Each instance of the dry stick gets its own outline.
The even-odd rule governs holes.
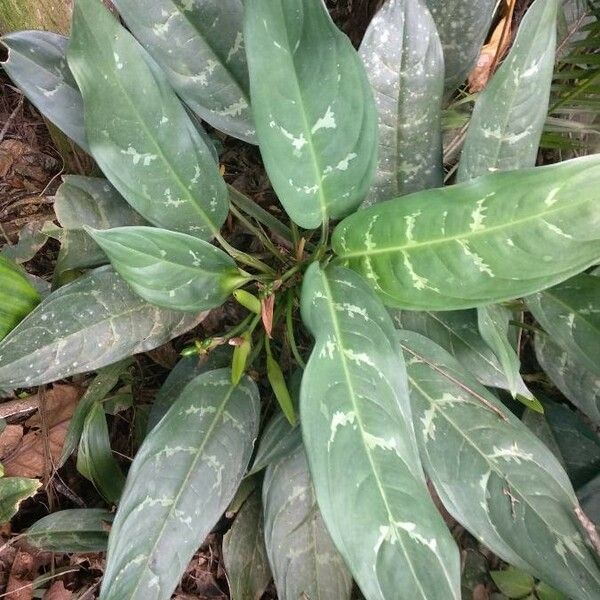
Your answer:
[[[587,535],[589,540],[597,554],[600,556],[600,536],[594,524],[588,516],[587,516],[579,505],[574,508],[574,512],[577,518]]]
[[[0,143],[2,142],[12,123],[21,109],[23,105],[24,101],[24,97],[25,96],[21,95],[17,105],[8,118],[0,132]]]

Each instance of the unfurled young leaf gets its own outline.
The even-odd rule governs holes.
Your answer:
[[[265,541],[279,600],[295,600],[301,598],[318,598],[322,600],[349,600],[351,596],[352,578],[341,556],[336,549],[327,531],[317,504],[304,449],[301,445],[268,467],[263,484],[263,498],[265,521]]]
[[[156,64],[102,4],[101,0],[77,0],[75,4],[71,39],[67,54],[69,64],[84,98],[86,133],[91,153],[106,176],[134,209],[155,225],[184,232],[206,239],[215,236],[229,211],[227,189],[209,149]]]
[[[127,284],[109,268],[103,267],[53,292],[0,343],[0,388],[9,389],[39,385],[67,377],[74,374],[96,370],[133,354],[150,350],[165,343],[195,326],[206,315],[188,315],[152,306],[131,292]]]
[[[230,369],[220,369],[202,374],[188,384],[163,418],[147,436],[132,464],[110,535],[106,569],[100,595],[101,600],[131,600],[151,597],[156,600],[166,600],[170,597],[194,552],[221,516],[234,496],[250,459],[258,429],[260,405],[256,384],[246,376],[237,387],[231,385]]]
[[[427,5],[434,19],[443,46],[445,65],[445,89],[451,93],[464,82],[467,76],[476,63],[479,53],[489,31],[496,5],[496,0],[480,0],[476,3],[471,0],[426,0]]]
[[[472,307],[515,298],[548,288],[572,276],[596,262],[600,253],[600,206],[597,200],[597,189],[600,184],[600,156],[590,156],[547,167],[490,174],[462,184],[440,189],[423,191],[377,205],[346,218],[335,230],[332,242],[335,254],[367,278],[387,305],[399,308],[426,310],[447,310]]]
[[[247,499],[238,513],[231,528],[223,537],[223,557],[232,600],[257,600],[261,598],[271,579],[271,575],[265,546],[264,533],[263,512],[260,491],[255,491]]]
[[[443,182],[441,127],[441,105],[444,82],[444,62],[442,48],[434,21],[423,0],[388,0],[371,21],[360,46],[360,54],[373,90],[378,111],[379,130],[378,162],[375,179],[366,201],[367,205],[424,189],[441,186]]]
[[[482,543],[504,560],[546,581],[576,600],[592,600],[600,594],[600,571],[579,529],[575,511],[579,504],[566,474],[551,452],[491,394],[464,371],[452,357],[434,343],[414,332],[400,331],[398,335],[404,351],[407,366],[415,427],[425,469],[446,509]]]
[[[115,5],[131,31],[163,70],[174,90],[191,109],[214,127],[230,135],[251,142],[255,140],[248,89],[249,85],[243,36],[243,0],[211,0],[174,2],[170,0],[147,1],[131,0],[115,0]]]
[[[20,31],[3,36],[0,40],[9,49],[8,58],[2,65],[5,71],[20,88],[31,103],[48,119],[84,150],[88,150],[83,118],[83,101],[74,79],[69,69],[65,55],[68,39],[61,35],[47,31]]]
[[[600,342],[600,278],[583,273],[554,287],[527,298],[527,305],[536,319],[556,342],[577,362],[600,378],[600,362],[599,358]]]
[[[469,125],[459,164],[458,181],[465,181],[495,170],[513,170],[535,166],[540,140],[546,119],[554,68],[558,0],[536,0],[527,12],[519,27],[517,36],[509,54],[486,88],[477,99]]]
[[[216,307],[224,303],[233,290],[249,280],[237,268],[233,259],[220,249],[201,239],[182,233],[150,227],[120,227],[106,230],[85,229],[108,256],[114,268],[138,295],[152,304],[174,310],[196,312]]]
[[[322,0],[247,0],[245,4],[245,20],[244,33],[249,67],[252,103],[259,144],[266,169],[279,198],[291,218],[303,228],[316,228],[323,222],[345,216],[360,205],[368,189],[376,160],[377,117],[370,87],[359,58],[346,36],[339,31],[332,21]]]
[[[458,551],[428,492],[419,459],[412,422],[402,358],[391,318],[368,284],[352,271],[338,267],[322,270],[316,262],[307,271],[303,284],[301,305],[303,321],[315,337],[315,346],[303,375],[301,391],[301,423],[307,455],[319,505],[331,536],[367,600],[390,598],[411,600],[420,595],[428,600],[448,600],[460,596]]]
[[[0,255],[0,341],[12,330],[36,307],[40,300],[40,295],[27,279],[26,274],[16,263]]]
[[[53,513],[39,520],[26,531],[25,536],[31,545],[44,551],[65,553],[78,552],[97,552],[106,550],[108,538],[108,534],[113,517],[112,512],[102,509],[86,508],[88,509],[69,509]]]
[[[533,577],[522,571],[513,567],[507,569],[502,571],[491,571],[490,575],[496,585],[501,592],[510,598],[521,598],[532,592],[535,584]]]
[[[41,480],[18,477],[0,477],[0,524],[5,524],[18,512],[20,504],[26,499],[34,495],[42,485]]]

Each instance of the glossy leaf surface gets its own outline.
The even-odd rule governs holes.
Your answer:
[[[388,0],[373,18],[360,45],[360,54],[373,90],[378,112],[379,128],[378,162],[375,178],[365,204],[368,205],[416,191],[443,186],[441,111],[444,80],[443,52],[435,24],[428,9],[421,0]]]
[[[21,502],[35,494],[42,484],[38,479],[34,479],[19,477],[0,477],[0,524],[5,524],[18,512]]]
[[[96,370],[133,354],[150,350],[165,343],[195,326],[205,315],[186,315],[150,305],[131,292],[127,284],[111,269],[103,267],[53,292],[0,343],[0,388],[8,389],[40,385],[79,373]]]
[[[245,377],[238,387],[231,386],[229,369],[220,369],[200,375],[187,385],[165,416],[147,436],[132,464],[110,535],[106,570],[100,594],[101,600],[166,600],[170,597],[194,552],[218,520],[235,494],[251,456],[254,441],[257,435],[260,406],[257,387],[251,379]]]
[[[369,186],[376,159],[377,116],[369,84],[359,58],[347,37],[336,28],[322,0],[248,0],[245,4],[245,24],[244,31],[250,76],[252,103],[259,144],[267,172],[278,196],[291,218],[303,228],[316,228],[324,221],[342,217],[354,210],[363,200]]]
[[[367,282],[350,270],[338,267],[322,270],[314,263],[304,277],[301,305],[303,321],[315,337],[315,346],[303,375],[301,390],[301,422],[304,441],[319,505],[329,532],[367,600],[388,598],[440,600],[459,597],[459,574],[457,549],[426,488],[413,430],[404,369],[391,318]]]
[[[84,150],[88,149],[83,119],[83,100],[67,64],[66,53],[68,39],[61,35],[47,31],[21,31],[5,35],[0,41],[9,48],[8,58],[2,65],[6,72],[19,87],[28,99],[40,112]]]
[[[139,40],[165,73],[172,87],[187,105],[203,119],[221,131],[253,143],[255,138],[248,90],[249,86],[243,36],[243,0],[142,0],[115,0],[115,5],[135,37]]]
[[[595,263],[600,253],[600,206],[597,201],[597,189],[600,184],[600,159],[597,155],[539,168],[490,174],[459,185],[421,192],[380,204],[354,214],[337,226],[333,236],[333,249],[340,258],[368,278],[386,304],[399,308],[426,310],[447,310],[473,307],[527,295],[555,285]]]
[[[86,132],[91,153],[106,176],[134,209],[155,225],[192,234],[205,239],[214,236],[224,221],[228,210],[227,189],[209,149],[156,64],[98,0],[76,0],[71,39],[67,54],[69,64],[84,98]]]
[[[578,600],[590,600],[598,595],[600,588],[600,571],[578,527],[574,511],[578,504],[568,477],[555,457],[530,431],[484,388],[472,379],[449,354],[419,334],[403,331],[398,333],[406,357],[415,427],[425,468],[440,498],[449,512],[484,544],[504,560],[539,577]]]
[[[107,230],[86,230],[107,255],[115,269],[139,296],[152,304],[175,310],[192,312],[210,309],[222,305],[234,289],[245,281],[231,257],[208,242],[186,234],[152,227],[121,227]]]
[[[317,504],[304,449],[300,444],[285,457],[268,467],[263,484],[263,498],[265,521],[265,541],[279,600],[294,600],[300,598],[318,598],[322,600],[350,600],[352,584],[351,575],[329,536]]]

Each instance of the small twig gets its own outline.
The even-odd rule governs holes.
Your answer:
[[[586,533],[589,540],[599,557],[600,555],[600,536],[594,524],[588,516],[584,512],[580,506],[576,506],[574,509],[575,514],[582,527]]]
[[[2,142],[5,136],[16,117],[23,105],[24,101],[24,97],[25,96],[21,95],[16,107],[11,113],[0,132],[0,143]]]

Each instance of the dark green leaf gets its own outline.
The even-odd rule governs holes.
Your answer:
[[[91,509],[70,509],[53,513],[39,520],[27,530],[26,535],[27,541],[35,547],[47,552],[93,552],[106,551],[109,527],[114,515],[105,509]]]
[[[594,478],[578,490],[578,497],[581,503],[582,508],[588,517],[593,521],[597,528],[600,528],[600,473]]]
[[[166,600],[170,597],[194,552],[218,520],[235,494],[251,456],[258,429],[260,407],[257,386],[246,376],[237,388],[231,385],[229,368],[203,373],[189,383],[161,421],[149,433],[136,456],[130,470],[110,536],[106,570],[100,596],[101,600]]]
[[[568,600],[568,598],[564,595],[542,582],[540,582],[536,587],[536,596],[538,600]]]
[[[444,65],[443,52],[435,24],[429,11],[421,0],[388,0],[371,21],[360,46],[360,54],[373,90],[379,117],[379,133],[378,164],[375,178],[366,201],[368,205],[412,192],[443,185],[441,125],[441,105],[444,81]]]
[[[304,450],[300,444],[293,451],[268,467],[263,484],[263,498],[265,518],[265,540],[279,600],[295,600],[303,598],[326,600],[349,600],[351,596],[352,578],[342,558],[336,549],[327,531],[317,504]]]
[[[22,501],[34,495],[43,483],[37,479],[33,479],[18,477],[0,477],[0,525],[8,522],[18,511]]]
[[[21,89],[30,102],[47,118],[84,150],[88,150],[83,119],[83,100],[69,69],[65,55],[68,39],[60,35],[47,31],[21,31],[6,35],[0,39],[9,49],[8,60],[1,64],[9,76]]]
[[[308,269],[303,283],[301,307],[303,320],[315,337],[315,346],[303,375],[301,391],[301,426],[318,502],[330,535],[364,594],[370,600],[389,598],[440,600],[458,598],[460,593],[458,551],[428,492],[419,459],[410,413],[405,373],[391,318],[368,284],[354,272],[338,267],[322,271],[316,263]]]
[[[450,355],[429,340],[413,332],[401,331],[399,335],[406,357],[415,427],[425,469],[446,509],[482,543],[504,560],[552,584],[577,600],[591,600],[600,594],[600,571],[580,532],[574,511],[578,504],[567,475],[550,451],[513,415],[483,387],[470,377]]]
[[[163,0],[141,3],[137,0],[115,0],[115,4],[130,29],[166,74],[172,87],[188,106],[211,125],[231,135],[250,142],[255,141],[248,89],[248,76],[242,31],[243,25],[243,0],[205,0],[198,2],[183,0]]]
[[[77,0],[75,5],[71,40],[67,54],[70,67],[83,94],[87,137],[91,153],[106,176],[134,209],[155,225],[192,234],[202,238],[210,238],[217,233],[228,213],[228,196],[225,184],[207,146],[156,64],[98,0]]]
[[[114,229],[100,230],[85,229],[108,256],[114,268],[129,285],[133,291],[145,300],[155,305],[174,310],[196,312],[217,307],[224,303],[233,290],[249,280],[237,268],[233,259],[220,249],[201,239],[182,233],[150,227],[119,227]]]
[[[225,535],[223,539],[223,558],[228,578],[231,600],[257,600],[261,598],[271,579],[271,574],[267,557],[264,538],[264,526],[260,493],[256,490],[244,503],[231,528]]]
[[[421,192],[377,205],[348,217],[334,230],[333,250],[354,269],[365,275],[388,305],[400,308],[426,310],[467,308],[515,298],[548,288],[574,275],[596,262],[600,253],[600,205],[597,201],[597,189],[600,184],[600,156],[590,156],[546,167],[509,172],[493,173],[459,185]]]
[[[53,292],[0,343],[0,388],[9,389],[39,385],[84,372],[93,371],[134,354],[154,349],[195,326],[205,315],[186,315],[152,306],[131,292],[125,282],[109,268],[103,267]]]
[[[359,206],[368,189],[376,160],[377,117],[371,91],[360,60],[348,39],[336,28],[321,0],[246,0],[245,5],[245,25],[244,30],[250,75],[251,94],[258,139],[267,171],[278,196],[291,218],[302,227],[314,228],[326,221],[344,216]]]

